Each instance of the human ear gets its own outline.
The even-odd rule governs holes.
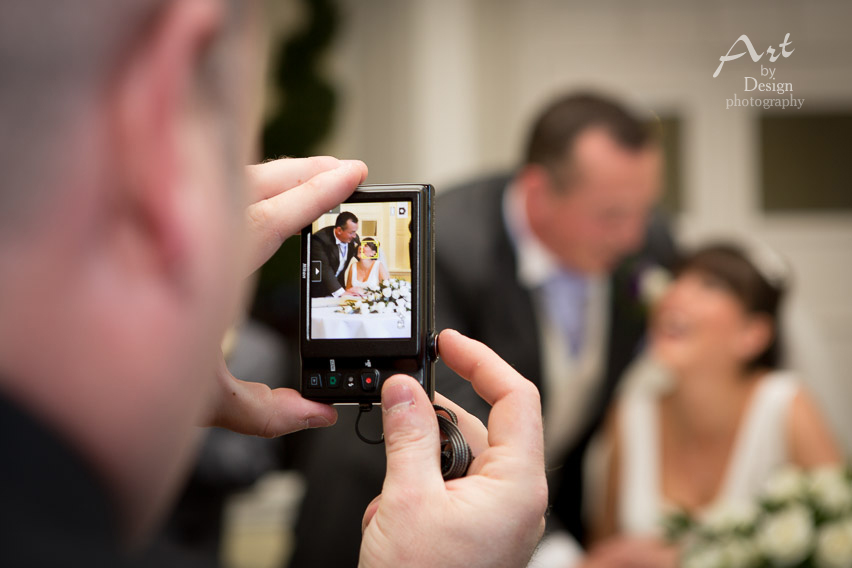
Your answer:
[[[125,56],[106,93],[109,115],[111,174],[109,202],[113,205],[107,213],[112,224],[122,224],[120,230],[133,238],[124,240],[135,248],[132,253],[143,258],[161,274],[180,281],[183,266],[192,253],[184,192],[193,144],[199,141],[187,135],[187,126],[195,110],[198,70],[214,36],[222,26],[224,15],[218,3],[205,0],[185,0],[166,3]]]
[[[747,317],[741,331],[738,335],[738,342],[737,349],[742,359],[747,361],[752,360],[764,351],[770,344],[773,338],[773,330],[772,319],[770,316],[762,314],[747,315]]]
[[[517,181],[523,192],[526,197],[526,204],[528,213],[532,219],[546,218],[546,214],[552,209],[552,205],[551,200],[553,191],[551,187],[550,176],[543,166],[535,164],[528,164],[522,168],[517,177]]]

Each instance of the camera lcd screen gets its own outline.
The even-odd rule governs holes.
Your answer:
[[[323,215],[312,224],[309,248],[309,336],[311,340],[380,339],[411,339],[413,294],[411,246],[411,201],[378,201],[373,202],[344,203],[337,209]]]

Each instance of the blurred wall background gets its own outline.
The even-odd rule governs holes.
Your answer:
[[[785,254],[796,274],[792,298],[796,351],[806,356],[810,384],[846,445],[852,451],[852,385],[848,371],[852,366],[852,178],[848,177],[852,139],[852,41],[848,27],[852,19],[852,3],[845,1],[777,1],[723,2],[604,0],[584,3],[552,0],[338,0],[340,25],[321,69],[337,91],[334,123],[319,152],[365,160],[370,168],[370,182],[426,181],[441,189],[479,173],[515,167],[531,116],[551,97],[568,89],[590,87],[607,91],[675,126],[673,144],[676,180],[669,180],[677,192],[672,220],[681,243],[691,244],[717,235],[759,238]],[[761,66],[775,68],[775,82],[791,82],[793,98],[805,100],[801,109],[725,108],[730,97],[789,98],[791,93],[744,93],[744,76],[760,78]],[[755,64],[748,56],[726,63],[717,79],[712,74],[739,36],[746,33],[759,54],[771,45],[777,51],[789,32],[793,54],[770,63],[768,54]],[[309,13],[310,1],[278,0],[269,3],[274,39],[292,33]],[[802,204],[784,202],[766,182],[782,166],[795,173]],[[835,150],[781,155],[786,135],[804,149],[824,146]],[[783,119],[805,120],[791,130]],[[773,130],[773,118],[781,118],[782,130]],[[826,182],[825,169],[837,170]],[[731,53],[746,51],[740,42]],[[774,154],[765,154],[774,139]],[[287,103],[273,98],[272,106]]]

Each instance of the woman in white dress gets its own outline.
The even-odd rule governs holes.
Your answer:
[[[586,561],[586,567],[621,566],[655,567],[677,565],[677,550],[662,543],[660,520],[675,507],[699,514],[725,502],[755,500],[772,471],[787,463],[807,469],[842,462],[841,452],[812,399],[789,372],[779,372],[778,309],[785,285],[777,276],[759,270],[740,248],[723,245],[702,248],[685,259],[678,273],[654,311],[650,333],[650,349],[653,359],[665,368],[671,380],[668,389],[632,389],[623,395],[613,412],[604,437],[609,457],[605,502],[593,521],[593,547]]]
[[[357,253],[357,260],[353,259],[347,269],[346,284],[346,290],[354,288],[357,294],[362,294],[367,287],[376,287],[385,280],[390,278],[388,270],[378,258],[379,242],[371,237],[364,237]]]

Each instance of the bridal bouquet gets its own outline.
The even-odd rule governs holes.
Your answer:
[[[782,470],[772,477],[757,503],[742,503],[718,508],[697,519],[683,513],[672,515],[665,522],[669,539],[682,545],[682,567],[687,568],[760,568],[781,567],[804,568],[852,568],[852,470],[840,467],[828,467],[805,472],[790,468]]]
[[[407,281],[396,278],[391,278],[383,281],[377,286],[370,286],[366,288],[361,298],[344,300],[337,312],[351,314],[385,313],[390,314],[396,313],[402,315],[411,311],[411,284]]]

